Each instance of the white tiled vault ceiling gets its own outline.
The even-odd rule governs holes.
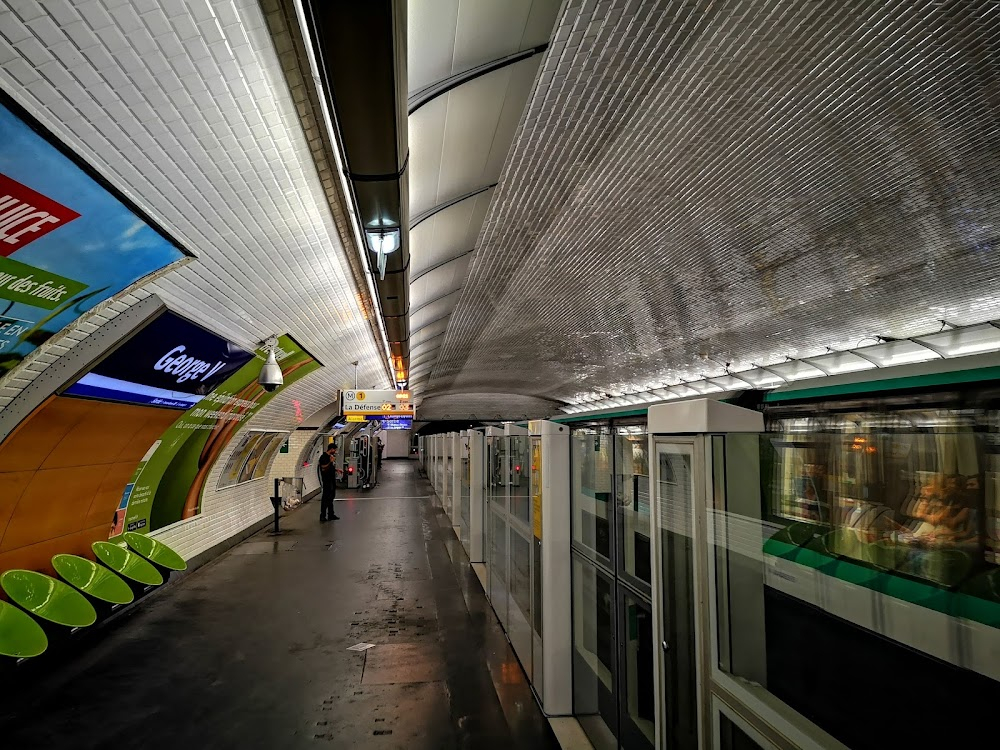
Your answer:
[[[464,82],[425,103],[409,115],[409,178],[411,229],[410,304],[411,339],[410,384],[418,404],[427,378],[436,361],[450,315],[458,299],[490,201],[538,71],[540,53]],[[449,79],[514,54],[528,51],[548,42],[559,7],[559,0],[414,0],[408,5],[408,93],[411,98]]]
[[[860,2],[567,0],[485,221],[469,271],[424,387],[425,401],[447,397],[450,412],[461,411],[461,393],[511,392],[568,401],[589,394],[614,393],[734,370],[849,347],[870,336],[907,336],[939,329],[941,320],[964,325],[1000,315],[1000,7],[997,2]]]
[[[339,236],[260,8],[255,0],[48,0],[7,0],[0,4],[0,86],[55,134],[160,223],[163,228],[198,258],[146,285],[175,310],[243,345],[255,344],[272,334],[289,333],[326,366],[311,378],[330,392],[354,382],[353,360],[359,360],[359,383],[383,387],[390,383],[383,356],[363,315],[344,254],[358,252]]]

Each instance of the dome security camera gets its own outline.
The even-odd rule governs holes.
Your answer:
[[[281,369],[276,360],[275,352],[272,348],[268,353],[267,359],[261,369],[258,379],[259,385],[267,392],[272,392],[278,389],[283,383],[283,375]]]

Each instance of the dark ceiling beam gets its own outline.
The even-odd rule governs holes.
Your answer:
[[[478,195],[497,186],[498,183],[495,182],[488,185],[483,186],[431,208],[419,214],[411,219],[410,229],[413,230],[422,222],[440,212]]]
[[[340,146],[333,141],[323,113],[321,98],[327,95],[319,90],[317,79],[313,75],[302,27],[300,26],[294,0],[261,0],[261,6],[276,49],[281,50],[279,57],[287,84],[309,144],[315,165],[343,244],[346,249],[345,255],[364,315],[374,341],[382,340],[379,324],[380,300],[370,292],[367,279],[369,266],[366,260],[366,249],[355,247],[354,232],[350,229],[351,197],[341,189],[341,181],[336,173],[336,155]],[[387,374],[391,375],[391,365],[388,360],[384,363]]]
[[[329,2],[325,0],[303,0],[304,16],[318,66],[321,89],[336,125],[345,173],[361,228],[364,254],[374,281],[394,368],[407,372],[409,361],[409,239],[408,134],[406,90],[406,59],[407,5],[405,0],[367,0],[363,2]],[[401,247],[387,257],[385,279],[379,279],[376,256],[369,247],[365,230],[380,227],[398,227]]]
[[[468,82],[521,61],[542,53],[548,48],[548,42],[534,48],[522,51],[491,61],[436,82],[413,94],[408,100],[408,113],[412,115],[423,106],[438,97]]]

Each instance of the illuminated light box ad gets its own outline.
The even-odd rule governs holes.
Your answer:
[[[220,477],[217,485],[219,489],[266,477],[267,472],[276,453],[288,438],[288,432],[260,431],[248,431],[232,453]]]
[[[249,361],[216,386],[193,407],[184,412],[160,437],[159,444],[146,458],[130,480],[131,490],[123,499],[120,510],[125,511],[121,530],[144,532],[157,529],[200,514],[203,494],[211,470],[231,440],[260,409],[286,388],[322,366],[288,336],[280,336],[275,354],[284,376],[284,387],[268,394],[256,381],[267,355],[265,349],[258,349]],[[244,481],[241,466],[235,482]]]
[[[218,385],[253,358],[251,353],[169,311],[154,320],[75,383],[64,391],[64,395],[182,409],[192,408]]]
[[[183,258],[185,254],[115,197],[25,121],[0,101],[0,233],[0,377],[18,365],[29,353],[91,308],[151,273]]]

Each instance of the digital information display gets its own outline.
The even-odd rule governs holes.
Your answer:
[[[65,391],[63,395],[181,409],[189,409],[254,357],[251,353],[171,312],[164,312]]]
[[[380,429],[385,430],[408,430],[412,429],[412,417],[396,416],[365,415],[366,421],[381,423]]]

